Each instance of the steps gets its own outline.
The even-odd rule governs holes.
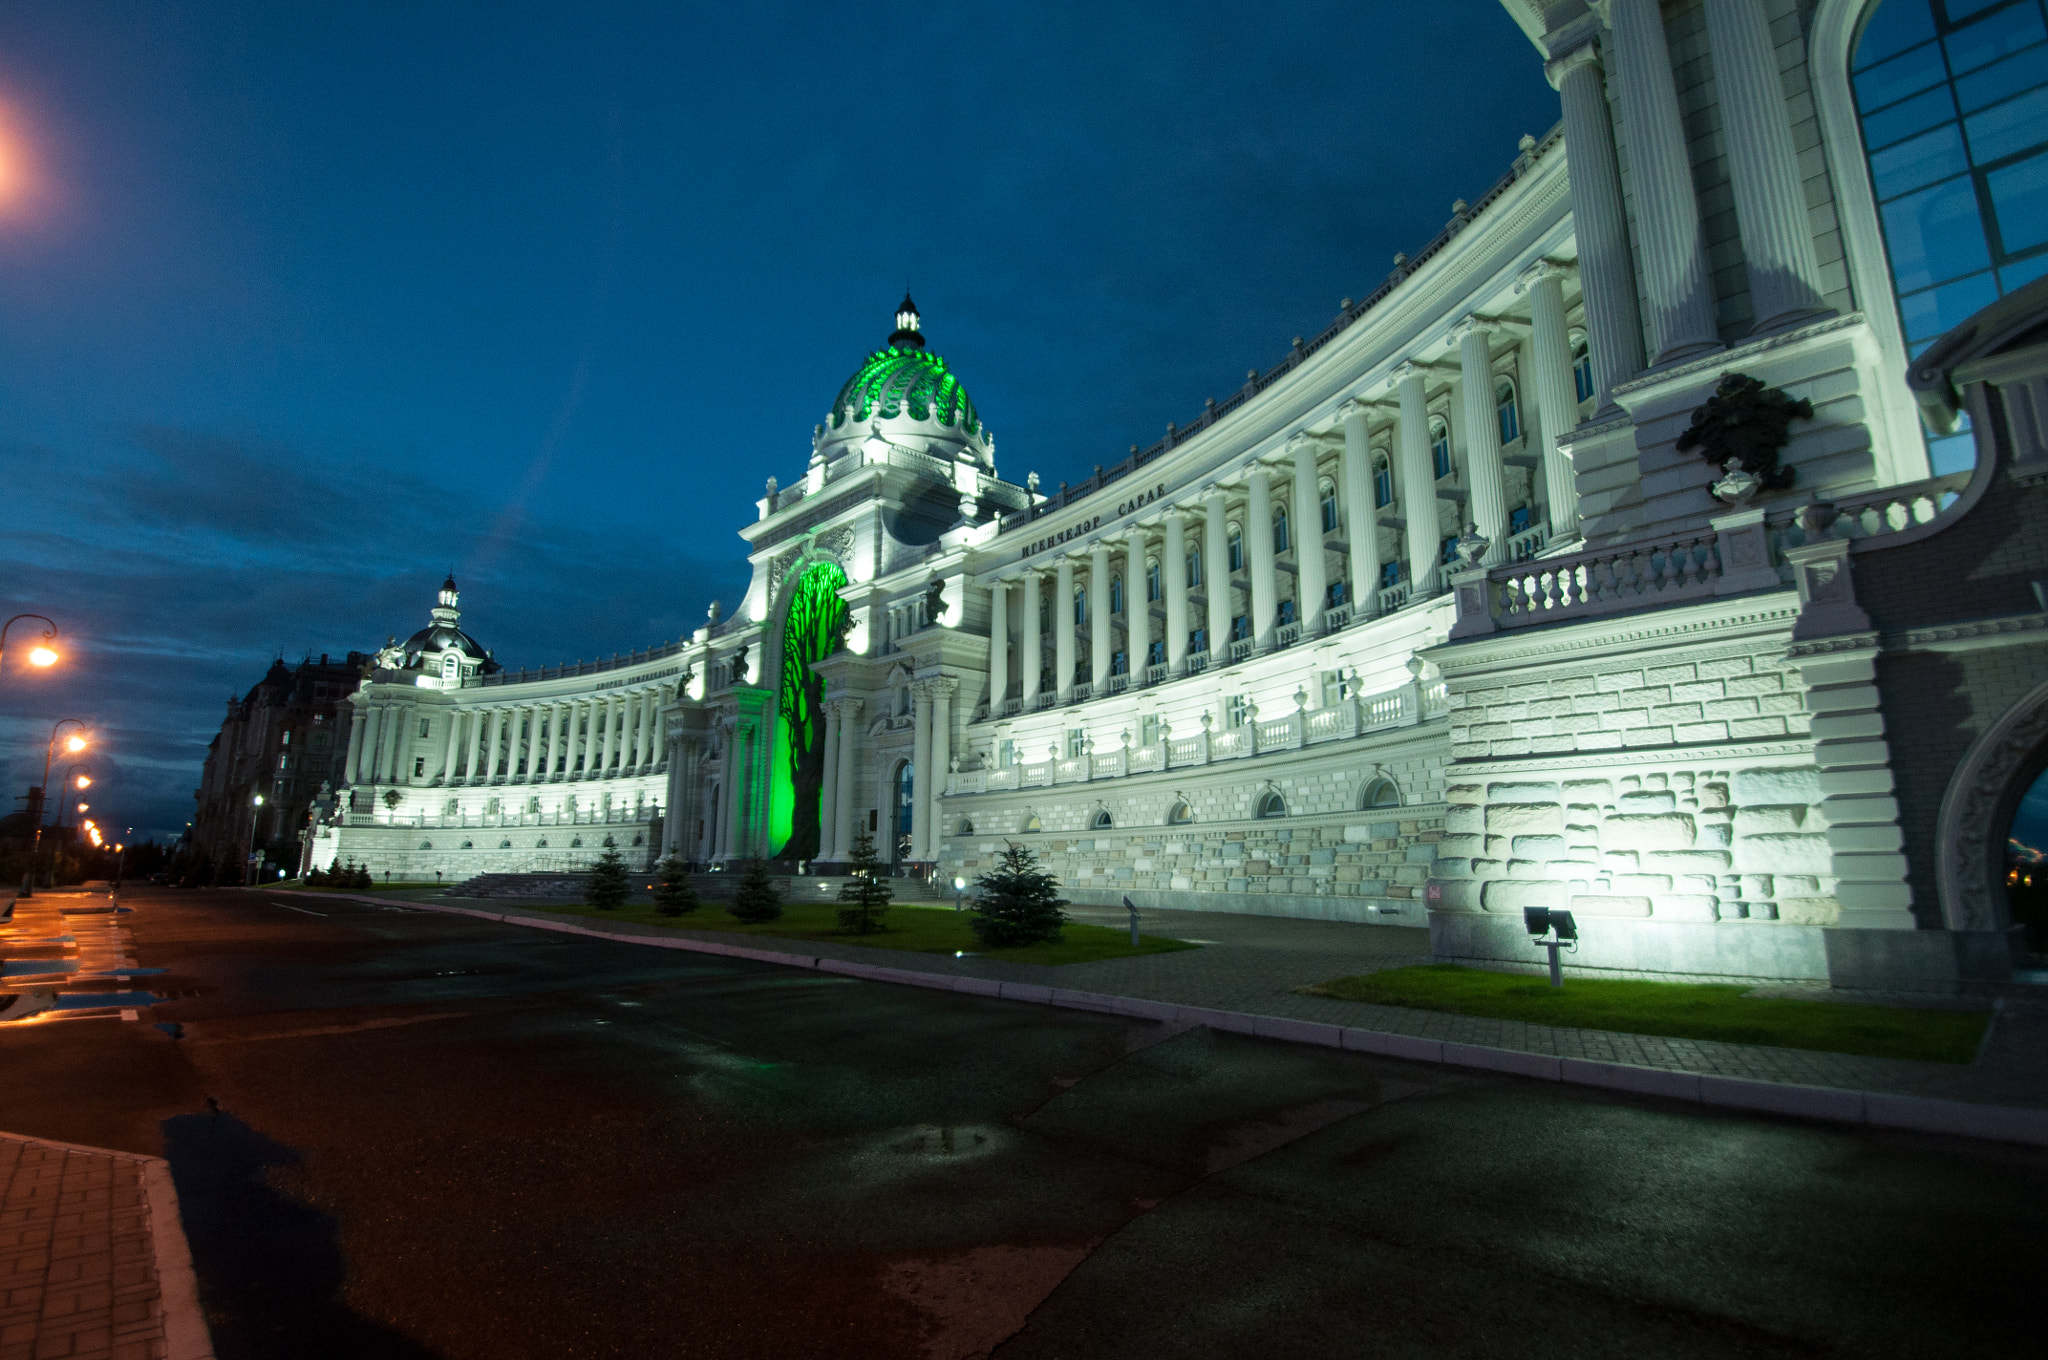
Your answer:
[[[445,890],[448,897],[505,901],[573,901],[583,897],[588,875],[581,872],[483,873]],[[840,890],[850,877],[841,875],[773,875],[785,901],[837,901]],[[919,879],[891,878],[892,899],[899,902],[952,902],[952,893]],[[689,877],[700,898],[707,901],[729,901],[742,875],[736,872],[696,873]],[[651,871],[631,875],[634,892],[642,892],[653,879]]]

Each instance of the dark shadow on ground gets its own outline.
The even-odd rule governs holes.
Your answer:
[[[340,1296],[346,1270],[333,1219],[282,1194],[267,1181],[266,1168],[297,1165],[298,1153],[267,1138],[230,1114],[216,1112],[171,1117],[163,1122],[164,1141],[199,1282],[201,1299],[219,1360],[438,1360],[437,1353],[352,1310]]]

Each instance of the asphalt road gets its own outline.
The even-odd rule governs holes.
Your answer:
[[[0,1128],[170,1157],[221,1360],[351,1357],[821,1357],[1654,1356],[1994,1356],[2039,1354],[2041,1262],[2048,1259],[2048,1154],[2036,1150],[1745,1116],[1523,1080],[596,941],[385,907],[276,895],[161,893],[128,896],[136,956],[164,1000],[137,1022],[86,1018],[0,1029]]]

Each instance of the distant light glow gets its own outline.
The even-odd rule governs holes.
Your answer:
[[[37,646],[30,651],[29,658],[31,664],[40,667],[47,667],[54,664],[59,658],[59,654],[50,648],[43,646]]]
[[[65,741],[65,748],[68,752],[75,753],[83,750],[88,746],[88,741],[83,735],[73,734]]]

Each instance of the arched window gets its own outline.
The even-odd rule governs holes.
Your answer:
[[[547,848],[548,843],[545,837],[541,837],[536,843],[536,849],[542,849]]]
[[[959,836],[972,836],[974,832],[974,827],[971,820],[962,818],[957,824],[955,834]]]
[[[1161,566],[1158,558],[1148,558],[1145,565],[1146,585],[1146,598],[1148,603],[1162,600],[1164,593]]]
[[[1200,586],[1203,582],[1203,560],[1199,549],[1189,549],[1186,558],[1186,567],[1187,583],[1189,587]]]
[[[1091,820],[1090,827],[1094,830],[1112,829],[1114,824],[1112,816],[1107,809],[1098,809]]]
[[[1594,398],[1594,381],[1587,335],[1581,331],[1573,331],[1570,335],[1570,347],[1576,398],[1581,403]]]
[[[1291,545],[1289,520],[1285,509],[1276,508],[1273,518],[1273,548],[1276,553],[1287,551]]]
[[[905,761],[898,769],[896,780],[896,802],[895,829],[899,859],[907,859],[915,799],[915,778],[913,762]]]
[[[1390,779],[1380,777],[1372,779],[1363,792],[1360,805],[1364,809],[1371,809],[1399,806],[1401,801],[1398,786]]]
[[[1500,438],[1503,445],[1511,443],[1521,434],[1516,387],[1511,379],[1503,375],[1496,378],[1494,394]]]
[[[509,839],[502,839],[498,848],[503,849],[512,849],[512,844]]]
[[[1076,587],[1073,599],[1073,610],[1074,622],[1076,626],[1084,626],[1088,623],[1087,592],[1086,587]]]
[[[1390,457],[1384,451],[1374,454],[1373,467],[1374,502],[1376,508],[1384,508],[1392,504],[1394,488]]]
[[[1287,816],[1287,810],[1284,799],[1276,790],[1267,793],[1259,799],[1255,816],[1261,819],[1276,818]]]
[[[1126,604],[1124,580],[1120,573],[1111,576],[1109,588],[1110,611],[1112,615],[1125,614]]]
[[[1451,439],[1447,421],[1440,417],[1432,417],[1429,423],[1432,456],[1435,477],[1439,480],[1449,477],[1452,471]]]
[[[583,842],[580,836],[572,837],[570,848],[583,848]]]
[[[1032,813],[1026,816],[1020,828],[1020,832],[1024,834],[1034,834],[1042,831],[1042,824],[1038,814]]]
[[[1236,524],[1227,526],[1227,536],[1229,569],[1233,572],[1245,570],[1245,552],[1241,529]]]
[[[464,840],[461,844],[460,848],[466,850],[474,848],[474,843],[470,840]]]
[[[2040,43],[2048,34],[2041,0],[2007,4],[1886,0],[1871,13],[1851,58],[1852,84],[1908,352],[1913,355],[1975,311],[2048,270],[2048,76]],[[1966,429],[1928,444],[1936,475],[1972,466],[1974,440]]]
[[[1169,809],[1166,820],[1168,825],[1184,825],[1191,824],[1194,820],[1192,809],[1185,800],[1177,800]]]
[[[1320,501],[1321,526],[1324,533],[1335,532],[1339,526],[1339,512],[1337,491],[1333,482],[1323,481],[1319,487]]]
[[[418,849],[424,851],[431,851],[433,848],[431,841],[423,841],[419,844]]]

